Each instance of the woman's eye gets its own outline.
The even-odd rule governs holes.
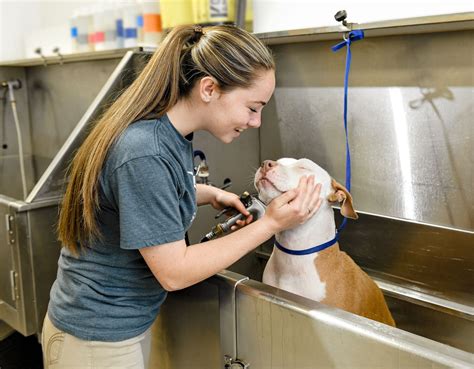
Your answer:
[[[251,109],[249,110],[255,113],[257,113],[257,110],[252,108],[248,108]]]

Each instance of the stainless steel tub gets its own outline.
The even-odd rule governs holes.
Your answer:
[[[253,368],[263,369],[288,368],[302,369],[309,368],[392,368],[396,369],[415,368],[471,368],[474,364],[474,355],[470,352],[453,347],[405,330],[412,329],[423,335],[442,338],[442,330],[448,328],[450,343],[460,342],[468,351],[473,349],[469,340],[472,335],[472,313],[469,319],[457,319],[432,307],[427,308],[421,300],[408,302],[405,294],[398,290],[396,298],[393,289],[388,293],[388,286],[383,284],[391,308],[400,328],[393,328],[295,295],[269,286],[236,273],[225,271],[201,283],[185,290],[170,294],[154,327],[153,344],[156,356],[152,357],[152,366],[165,363],[164,368],[220,368],[231,359]],[[463,332],[453,332],[458,327],[464,327]],[[430,323],[441,326],[428,328]]]
[[[390,310],[397,324],[397,328],[469,352],[474,354],[474,311],[473,307],[435,296],[410,288],[382,278],[381,274],[372,270],[365,270],[373,278],[383,292]],[[270,253],[259,251],[256,255],[266,261],[269,257]]]

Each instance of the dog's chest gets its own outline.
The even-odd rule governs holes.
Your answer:
[[[263,278],[263,282],[278,288],[312,299],[316,301],[320,301],[324,299],[326,295],[326,284],[321,280],[315,265],[315,258],[317,258],[317,254],[303,255],[296,256],[286,254],[275,247],[264,271]]]

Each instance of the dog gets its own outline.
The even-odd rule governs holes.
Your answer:
[[[319,302],[345,310],[355,314],[393,326],[395,323],[381,291],[374,281],[344,252],[340,251],[336,236],[334,213],[330,203],[338,202],[341,207],[341,214],[345,217],[354,219],[358,218],[353,206],[353,200],[346,188],[337,182],[321,167],[309,159],[298,159],[284,158],[277,161],[266,160],[256,172],[254,184],[262,201],[267,204],[274,198],[289,190],[297,187],[300,177],[304,175],[314,175],[315,183],[321,183],[321,196],[323,200],[319,209],[306,223],[275,235],[276,242],[263,274],[263,282],[273,286]],[[335,242],[323,250],[308,254],[300,255],[293,254],[324,244],[331,241]]]

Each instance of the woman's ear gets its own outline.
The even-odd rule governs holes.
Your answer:
[[[345,187],[333,179],[331,179],[331,184],[332,190],[327,199],[330,202],[338,202],[341,207],[341,213],[344,217],[354,219],[358,219],[358,216],[354,209],[353,204],[352,196]]]
[[[209,76],[205,76],[200,80],[199,85],[199,94],[201,98],[202,101],[206,103],[210,102],[210,101],[219,97],[220,93],[219,87],[217,82],[214,78]]]

